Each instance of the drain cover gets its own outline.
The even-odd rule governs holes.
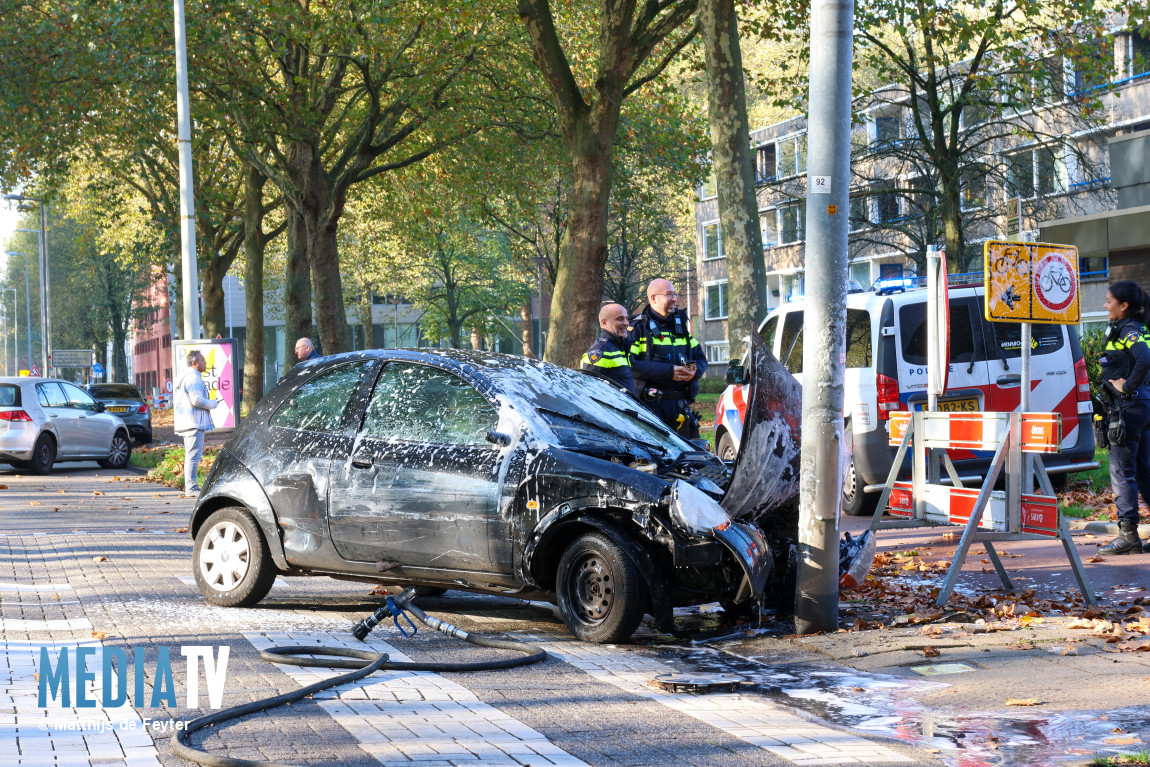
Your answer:
[[[701,694],[713,692],[729,692],[737,690],[743,680],[738,676],[726,674],[707,674],[689,673],[681,674],[670,673],[655,676],[651,681],[651,685],[669,691],[677,693],[692,693]]]

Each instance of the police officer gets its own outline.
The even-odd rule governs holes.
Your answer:
[[[665,279],[654,279],[647,288],[648,305],[631,322],[631,352],[633,373],[640,396],[660,419],[683,436],[692,439],[699,437],[698,418],[688,408],[698,394],[698,382],[707,369],[707,360],[703,349],[691,334],[686,312],[677,309],[677,293],[672,283]]]
[[[599,338],[583,356],[581,360],[581,370],[593,372],[608,378],[629,391],[632,396],[637,396],[631,368],[628,337],[629,323],[626,308],[615,302],[602,307],[599,314],[601,330]]]
[[[1142,546],[1138,532],[1138,494],[1150,504],[1150,341],[1145,324],[1150,314],[1150,297],[1133,281],[1119,281],[1110,286],[1104,306],[1110,319],[1105,355],[1101,360],[1103,386],[1117,406],[1112,412],[1109,434],[1110,472],[1117,510],[1118,537],[1099,549],[1097,553],[1105,555],[1141,552]]]

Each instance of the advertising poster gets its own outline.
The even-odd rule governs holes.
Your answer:
[[[174,340],[172,345],[174,355],[173,380],[177,382],[188,369],[187,354],[194,349],[200,351],[204,355],[207,365],[202,377],[208,389],[210,398],[222,402],[210,412],[216,430],[231,430],[237,427],[240,401],[238,370],[235,360],[237,345],[235,339]]]

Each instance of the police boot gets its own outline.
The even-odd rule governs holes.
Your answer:
[[[1140,553],[1142,549],[1142,544],[1137,531],[1137,520],[1118,520],[1119,535],[1106,545],[1098,549],[1098,555],[1114,555],[1132,553]]]

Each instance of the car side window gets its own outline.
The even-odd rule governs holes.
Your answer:
[[[777,315],[766,320],[760,333],[769,350],[774,354],[774,340],[778,322]]]
[[[846,319],[846,340],[845,355],[847,368],[866,368],[871,366],[872,354],[872,344],[870,314],[865,310],[852,310],[848,309]]]
[[[780,361],[792,374],[801,373],[803,364],[803,324],[804,312],[800,310],[788,313],[785,317],[782,331],[780,353]]]
[[[56,408],[67,407],[67,400],[58,383],[54,382],[44,382],[36,385],[37,395],[39,403],[42,407],[54,407]]]
[[[1062,326],[1036,323],[1031,324],[1031,354],[1035,356],[1053,353],[1063,347],[1064,339],[1064,333]],[[1001,347],[1006,358],[1017,358],[1021,356],[1021,325],[1017,323],[991,323],[997,344]]]
[[[337,367],[320,374],[303,384],[284,400],[270,420],[270,425],[284,428],[315,432],[336,433],[341,432],[345,412],[370,361],[362,361]]]
[[[467,445],[485,444],[487,431],[497,428],[498,416],[491,404],[469,384],[457,376],[432,367],[400,362],[388,363],[380,374],[365,415],[362,432],[364,436],[379,439]]]
[[[60,385],[64,392],[69,407],[76,409],[88,410],[92,411],[96,409],[96,403],[95,399],[78,387],[67,383],[61,383]]]

